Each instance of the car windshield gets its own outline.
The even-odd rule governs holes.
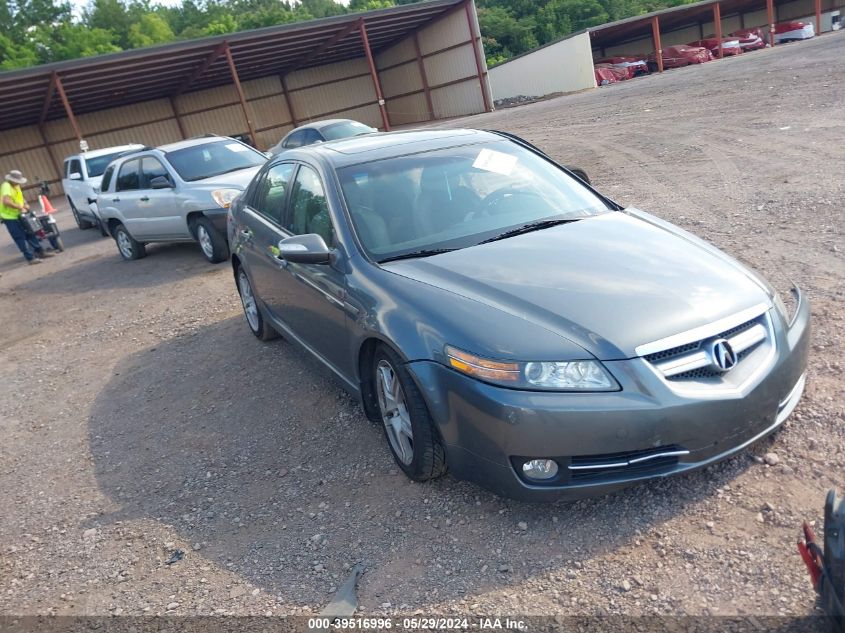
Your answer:
[[[606,202],[579,181],[542,157],[510,141],[489,142],[397,157],[338,169],[341,186],[356,232],[369,256],[380,261],[417,253],[469,247],[543,221],[543,226],[590,217],[610,210]]]
[[[110,154],[94,157],[86,157],[85,160],[88,176],[89,177],[98,177],[102,175],[109,164],[123,152],[115,152]]]
[[[324,138],[328,141],[336,140],[376,132],[377,130],[361,123],[354,121],[345,121],[332,124],[325,127],[320,130]]]
[[[266,162],[266,156],[239,142],[232,140],[221,140],[201,144],[173,151],[167,153],[167,159],[182,179],[187,182],[200,180],[243,169],[259,166]]]

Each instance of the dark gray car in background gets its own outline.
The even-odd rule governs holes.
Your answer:
[[[796,406],[803,392],[809,335],[809,304],[795,288],[791,310],[764,280],[711,245],[658,218],[608,200],[532,146],[510,135],[469,130],[384,133],[290,150],[268,162],[230,209],[229,234],[233,269],[250,330],[263,341],[279,333],[305,347],[359,397],[368,416],[382,425],[397,463],[410,478],[423,481],[447,472],[515,498],[546,499],[603,493],[640,480],[683,472],[721,460],[776,430]]]

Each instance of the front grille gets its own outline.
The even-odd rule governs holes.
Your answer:
[[[569,479],[571,483],[577,483],[609,481],[634,477],[655,475],[672,470],[678,463],[679,458],[690,452],[679,445],[668,445],[650,449],[621,453],[604,454],[572,457],[569,467]]]
[[[714,366],[709,350],[710,344],[719,339],[726,339],[737,354],[737,368],[756,349],[771,340],[770,322],[767,315],[764,313],[754,318],[701,339],[645,355],[643,358],[654,366],[667,380],[675,382],[684,381],[712,381],[722,376],[724,372]]]

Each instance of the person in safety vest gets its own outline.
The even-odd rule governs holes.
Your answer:
[[[11,170],[5,177],[4,181],[0,187],[0,219],[7,229],[11,237],[29,264],[39,264],[42,258],[54,256],[54,253],[44,251],[37,237],[27,234],[20,220],[21,213],[29,209],[29,205],[24,199],[21,187],[28,181],[19,170]]]

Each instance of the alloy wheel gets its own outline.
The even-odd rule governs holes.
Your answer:
[[[405,395],[395,370],[387,360],[381,359],[378,364],[376,370],[377,392],[381,414],[388,438],[395,455],[404,465],[409,465],[413,459],[413,433],[410,415],[406,403]]]
[[[246,318],[251,329],[255,332],[259,332],[259,315],[256,301],[246,274],[242,269],[238,277],[238,284],[241,298]]]
[[[207,258],[212,259],[214,256],[214,247],[209,234],[205,227],[200,224],[197,228],[197,238],[203,252]]]
[[[119,230],[117,234],[117,244],[120,251],[123,256],[128,259],[131,259],[133,255],[133,247],[130,239],[125,230]]]

